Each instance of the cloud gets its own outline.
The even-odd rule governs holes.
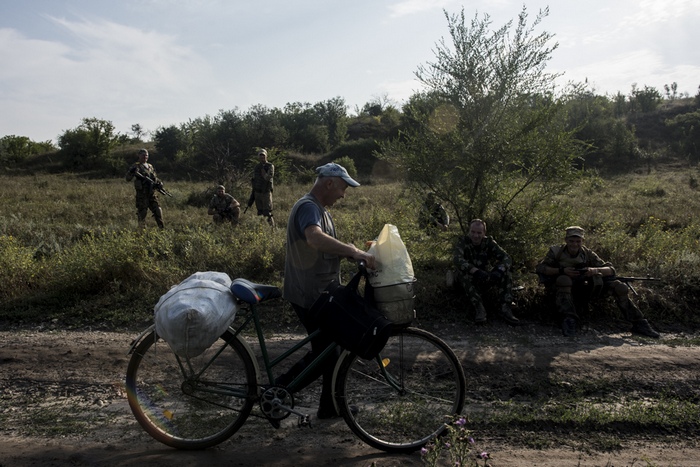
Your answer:
[[[72,118],[77,126],[82,118],[91,117],[134,122],[149,119],[149,115],[163,119],[174,116],[177,108],[191,108],[191,103],[199,103],[216,94],[216,78],[209,64],[192,49],[179,44],[177,37],[136,28],[101,19],[84,19],[73,21],[62,18],[48,18],[68,34],[53,41],[30,39],[11,29],[0,29],[0,63],[6,65],[0,68],[0,105],[4,110],[0,122],[4,132],[23,134],[37,133],[21,126],[37,125],[37,120],[55,120],[58,115]],[[9,115],[24,115],[28,122],[11,121]],[[178,119],[186,119],[186,115],[177,115]]]
[[[411,80],[386,82],[379,83],[379,88],[386,93],[390,100],[397,103],[404,103],[414,94],[422,89],[422,84],[416,79]]]
[[[420,13],[430,10],[446,8],[449,5],[455,3],[454,0],[403,0],[389,6],[390,16],[395,18],[398,17]]]
[[[669,65],[664,56],[649,50],[638,50],[633,52],[615,55],[607,59],[594,62],[567,70],[566,76],[582,81],[587,78],[589,82],[596,91],[602,94],[629,93],[633,84],[640,88],[647,86],[653,87],[662,92],[664,84],[679,83],[679,92],[689,92],[692,96],[694,90],[688,88],[696,84],[695,77],[700,76],[700,65]]]
[[[205,61],[189,48],[178,44],[175,37],[150,31],[146,31],[104,20],[88,21],[69,21],[64,19],[52,18],[56,23],[62,26],[76,37],[76,44],[64,58],[67,62],[60,72],[80,78],[83,73],[91,73],[91,78],[83,81],[97,83],[95,91],[101,91],[100,82],[110,82],[126,91],[145,95],[148,91],[161,90],[168,92],[181,92],[196,83],[197,79],[206,76],[209,68]],[[99,76],[103,80],[95,80],[93,76]]]

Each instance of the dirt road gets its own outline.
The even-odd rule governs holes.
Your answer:
[[[389,455],[368,447],[356,439],[342,420],[312,420],[312,428],[298,428],[293,418],[284,419],[281,429],[276,430],[263,420],[253,418],[227,442],[203,452],[183,452],[168,448],[151,439],[136,423],[127,405],[123,384],[130,342],[138,333],[23,329],[0,332],[0,467],[21,466],[126,466],[130,465],[171,466],[175,465],[366,466],[422,465],[420,455]],[[533,325],[514,328],[495,323],[484,328],[474,329],[459,325],[446,325],[432,330],[451,344],[464,363],[469,385],[468,402],[476,406],[491,398],[507,399],[522,382],[548,374],[574,375],[578,378],[607,372],[633,380],[697,380],[700,367],[700,347],[677,345],[677,336],[665,335],[661,341],[638,340],[623,332],[600,333],[588,328],[576,339],[565,339],[552,327]],[[672,444],[659,444],[652,439],[627,445],[613,452],[592,452],[565,446],[536,450],[505,445],[497,439],[479,440],[492,455],[491,466],[700,466],[700,446],[694,440],[680,439]],[[314,414],[315,395],[302,393],[297,406]],[[277,336],[275,340],[282,345],[295,335],[293,329],[290,334]]]

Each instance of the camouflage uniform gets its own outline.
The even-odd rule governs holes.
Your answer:
[[[257,215],[263,216],[267,217],[268,223],[274,227],[274,220],[272,212],[273,209],[272,200],[274,169],[274,165],[268,162],[260,162],[254,167],[252,183]],[[266,150],[260,150],[259,155],[263,153],[267,156]]]
[[[500,307],[512,304],[512,278],[510,272],[513,260],[491,237],[485,236],[479,245],[474,245],[471,239],[467,236],[462,236],[456,244],[454,252],[454,264],[457,270],[457,276],[470,302],[475,309],[483,308],[482,294],[491,287],[496,287]],[[475,267],[484,271],[501,271],[499,280],[493,280],[494,275],[489,281],[478,281],[469,271]]]
[[[421,208],[419,215],[419,225],[425,229],[430,229],[436,227],[438,223],[445,226],[449,226],[450,218],[443,205],[436,201],[435,196],[430,193],[427,199],[426,199]]]
[[[629,297],[627,286],[614,278],[614,271],[612,276],[600,277],[600,276],[572,278],[563,274],[556,276],[543,276],[543,267],[564,268],[572,267],[576,269],[609,267],[614,269],[611,263],[603,260],[593,251],[583,245],[576,256],[570,256],[565,245],[551,246],[545,257],[537,266],[536,270],[545,286],[556,293],[556,308],[562,315],[578,318],[578,312],[587,309],[590,298],[608,295],[614,296],[617,305],[627,320],[634,322],[644,319],[642,313]],[[559,279],[562,275],[571,280]]]
[[[209,212],[212,213],[214,223],[230,222],[234,225],[239,224],[240,212],[240,204],[232,195],[225,193],[223,197],[221,197],[215,194],[210,201],[209,206]]]
[[[150,209],[157,224],[160,228],[164,228],[162,210],[158,201],[157,191],[155,189],[156,184],[163,183],[158,179],[154,166],[145,161],[145,163],[135,162],[128,170],[125,177],[126,181],[130,181],[133,179],[136,193],[135,202],[137,210],[138,224],[140,228],[145,227],[145,220],[149,209]],[[153,182],[149,183],[136,176],[137,173]]]

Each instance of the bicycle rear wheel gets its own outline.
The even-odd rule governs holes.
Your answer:
[[[377,359],[368,361],[351,354],[344,359],[339,369],[336,389],[337,399],[341,413],[349,426],[358,437],[375,448],[389,452],[411,452],[419,449],[432,439],[443,434],[451,416],[461,412],[464,404],[466,383],[463,368],[452,350],[441,340],[429,332],[414,328],[396,329]],[[354,416],[349,408],[353,405],[360,409]]]
[[[180,449],[203,449],[223,442],[242,426],[252,409],[257,391],[255,367],[244,345],[228,331],[201,355],[193,358],[178,357],[154,331],[143,339],[134,350],[127,369],[126,384],[129,405],[140,425],[155,439],[169,446]]]

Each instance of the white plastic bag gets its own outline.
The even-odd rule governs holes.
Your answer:
[[[389,224],[385,225],[377,238],[367,251],[375,256],[377,265],[375,271],[370,271],[369,280],[370,284],[373,288],[373,295],[378,309],[384,313],[386,317],[393,321],[395,325],[409,325],[416,316],[413,308],[414,300],[414,286],[415,278],[411,260],[407,250],[399,234],[396,226]]]
[[[216,272],[197,272],[172,288],[160,298],[154,309],[156,331],[168,344],[176,355],[184,357],[194,357],[201,354],[208,348],[223,334],[233,321],[238,310],[238,306],[229,288],[232,281],[227,274]]]
[[[376,270],[371,272],[370,277],[370,284],[374,287],[382,287],[392,285],[414,282],[415,278],[411,260],[407,250],[400,236],[396,226],[389,224],[385,224],[377,239],[372,244],[368,250],[369,253],[375,256],[377,265]]]

